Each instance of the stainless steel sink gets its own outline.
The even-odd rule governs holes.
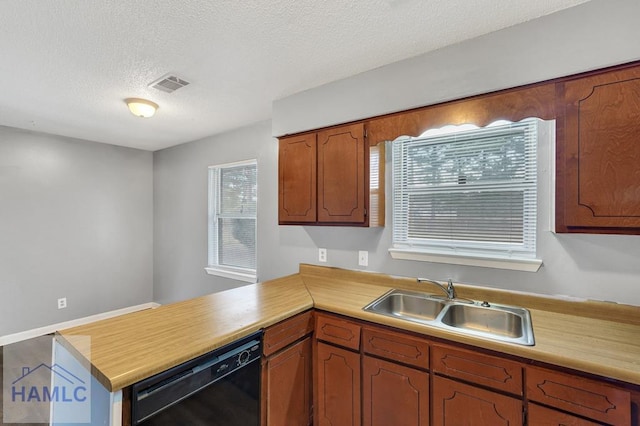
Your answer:
[[[443,298],[422,293],[396,289],[386,293],[363,308],[366,311],[462,333],[504,342],[509,342],[524,345],[534,345],[534,339],[529,310],[519,307],[464,300]]]
[[[415,321],[430,321],[435,319],[440,313],[446,305],[445,301],[441,298],[431,296],[421,293],[396,290],[392,290],[365,307],[365,310],[389,316],[404,318],[409,318]]]

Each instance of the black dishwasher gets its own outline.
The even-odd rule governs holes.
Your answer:
[[[168,425],[210,425],[239,426],[260,425],[260,359],[262,351],[262,331],[260,331],[192,360],[137,383],[132,386],[132,424],[149,426]]]

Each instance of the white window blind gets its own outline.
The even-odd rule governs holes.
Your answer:
[[[398,140],[393,143],[393,248],[412,249],[441,253],[511,258],[534,258],[536,253],[537,162],[536,157],[537,133],[537,119],[530,119],[515,123],[502,124],[451,133]]]
[[[255,160],[250,161],[209,167],[209,264],[207,271],[214,274],[255,282],[256,274],[256,225],[257,203],[257,165]]]

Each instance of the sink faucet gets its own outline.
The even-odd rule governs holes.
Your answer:
[[[450,278],[446,286],[439,282],[432,280],[424,278],[417,278],[417,283],[427,283],[435,285],[442,289],[446,294],[448,299],[451,300],[456,298],[456,294],[454,286]]]

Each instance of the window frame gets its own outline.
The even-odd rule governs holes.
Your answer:
[[[208,220],[207,247],[207,266],[204,268],[207,274],[214,275],[250,283],[257,283],[257,227],[258,229],[257,216],[258,201],[256,197],[256,211],[254,216],[246,218],[255,220],[255,233],[254,237],[255,247],[255,257],[256,269],[238,267],[220,264],[219,259],[218,252],[212,239],[217,240],[217,235],[219,230],[218,223],[221,214],[220,209],[220,175],[223,170],[238,167],[243,167],[253,165],[255,168],[255,177],[256,193],[257,195],[258,177],[258,167],[256,159],[249,159],[240,161],[209,166],[208,169]],[[217,174],[214,185],[213,173]]]
[[[396,194],[398,182],[393,181],[396,177],[396,158],[392,154],[392,177],[391,208],[393,220],[390,254],[394,259],[421,261],[483,267],[536,272],[542,264],[542,260],[536,258],[537,248],[535,253],[523,255],[509,250],[501,250],[499,244],[489,242],[485,245],[474,243],[470,245],[463,242],[448,241],[443,245],[423,243],[415,244],[408,240],[402,241],[396,241]],[[541,136],[545,136],[552,125],[553,121],[536,120],[538,136],[537,141],[535,162],[538,177],[535,188],[537,200],[535,205],[539,206],[539,195],[541,191],[541,186],[547,183],[540,180],[540,168],[545,168],[541,163],[539,144]],[[402,137],[395,140],[392,144],[426,138],[432,133],[436,134],[459,127],[464,131],[464,126],[445,126],[447,127],[423,133],[420,137],[412,138]],[[539,240],[541,211],[537,207],[535,223],[537,228],[533,234],[534,241]]]

